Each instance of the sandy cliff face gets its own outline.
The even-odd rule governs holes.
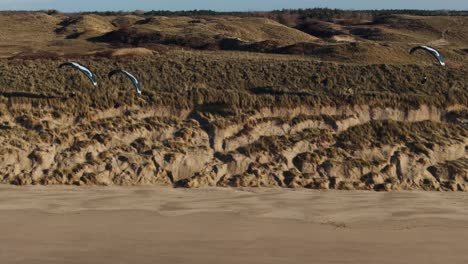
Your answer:
[[[288,188],[386,190],[414,189],[463,191],[468,190],[468,132],[465,115],[454,119],[452,110],[422,105],[419,109],[410,110],[362,106],[339,107],[271,109],[260,110],[238,122],[231,122],[218,116],[181,114],[177,116],[166,117],[157,115],[147,109],[133,110],[117,110],[96,112],[78,122],[67,115],[55,120],[52,116],[35,117],[3,115],[1,140],[3,148],[0,154],[0,182],[21,185],[37,184],[96,185],[159,185],[192,188],[210,186],[233,187],[281,187]]]

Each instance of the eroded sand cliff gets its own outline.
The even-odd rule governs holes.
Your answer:
[[[38,184],[109,185],[161,185],[181,187],[231,186],[236,187],[277,187],[329,189],[392,190],[406,189],[443,190],[463,191],[468,189],[467,129],[466,121],[461,118],[452,121],[453,111],[423,105],[417,109],[404,111],[396,109],[364,106],[346,107],[326,107],[318,109],[263,109],[239,122],[231,123],[218,117],[212,119],[202,115],[158,116],[157,112],[150,109],[128,110],[113,110],[98,112],[77,123],[64,117],[57,119],[50,117],[36,118],[3,116],[1,165],[0,170],[2,182],[21,185]],[[224,121],[222,128],[216,125]]]

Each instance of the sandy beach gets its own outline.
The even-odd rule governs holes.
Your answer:
[[[467,263],[468,217],[468,193],[417,192],[376,193],[372,192],[327,192],[296,190],[258,189],[198,189],[194,190],[159,188],[134,188],[0,187],[0,263],[188,263],[414,263]]]

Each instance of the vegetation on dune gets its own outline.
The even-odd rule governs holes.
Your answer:
[[[424,16],[439,16],[443,15],[447,16],[457,16],[468,15],[468,11],[444,10],[432,10],[400,9],[368,10],[348,10],[324,8],[306,8],[302,9],[290,9],[276,10],[269,12],[223,12],[211,10],[191,10],[175,11],[163,10],[141,11],[133,11],[129,12],[121,11],[107,11],[101,12],[97,11],[91,12],[81,12],[78,14],[95,14],[105,16],[137,15],[156,16],[213,16],[217,15],[242,16],[255,16],[271,14],[282,14],[287,13],[294,14],[298,14],[304,17],[329,18],[339,18],[362,15],[373,16],[378,16],[396,14]],[[50,15],[62,13],[60,11],[54,9],[41,11]],[[1,11],[0,14],[25,13],[29,11]]]
[[[311,18],[327,21],[346,20],[353,20],[357,21],[364,20],[368,20],[372,21],[390,15],[402,15],[425,16],[468,16],[468,11],[463,11],[445,10],[440,11],[424,10],[372,10],[347,10],[323,8],[311,8],[313,9],[279,10],[273,11],[269,14],[277,16],[280,21],[291,21],[291,17],[299,21]]]
[[[451,140],[463,142],[464,138],[468,137],[468,131],[462,126],[450,124],[442,124],[428,121],[413,123],[412,124],[392,121],[386,121],[372,122],[368,124],[351,128],[338,136],[338,146],[351,150],[378,147],[385,145],[407,144],[411,148],[422,151],[427,148],[431,148],[436,144],[440,145]]]
[[[8,104],[26,102],[33,103],[33,107],[48,106],[67,111],[76,109],[85,110],[89,108],[107,109],[122,106],[165,106],[175,109],[197,109],[202,112],[213,112],[213,107],[220,111],[223,104],[227,109],[232,108],[231,115],[265,107],[287,107],[305,105],[312,106],[341,105],[369,105],[387,107],[417,108],[423,104],[441,107],[459,104],[468,106],[468,96],[466,87],[468,75],[462,70],[453,70],[440,67],[423,67],[415,65],[367,65],[320,63],[310,60],[298,58],[261,56],[231,54],[223,52],[209,53],[211,54],[185,51],[174,51],[165,54],[148,57],[134,57],[117,59],[100,57],[81,58],[80,62],[91,69],[98,77],[99,87],[94,88],[88,80],[78,72],[68,69],[57,69],[62,60],[41,59],[35,60],[8,60],[0,61],[0,83],[2,99]],[[107,73],[116,68],[125,69],[135,74],[142,81],[143,95],[138,96],[129,80],[120,75],[112,81],[107,79]],[[428,76],[428,82],[420,83],[424,76]]]
[[[425,121],[412,123],[400,122],[390,120],[374,121],[353,127],[341,133],[336,133],[331,129],[317,129],[311,130],[307,129],[300,132],[282,136],[264,136],[249,145],[238,148],[237,152],[247,156],[253,156],[261,152],[273,154],[283,152],[287,149],[292,149],[299,142],[303,141],[309,144],[318,144],[316,152],[308,152],[298,156],[297,159],[317,162],[325,157],[329,159],[340,159],[353,156],[349,153],[359,150],[364,150],[374,148],[380,148],[386,146],[397,146],[402,145],[407,147],[410,152],[415,153],[428,153],[428,150],[433,150],[434,146],[439,146],[456,142],[463,142],[468,135],[468,130],[463,126],[452,124],[443,124],[429,121]]]
[[[283,136],[266,136],[262,137],[255,142],[249,145],[241,147],[236,151],[247,156],[251,156],[255,154],[260,152],[273,153],[280,153],[287,149],[292,147],[300,141],[306,141],[310,143],[323,144],[328,144],[334,140],[333,136],[330,130],[309,129],[308,129],[293,135]]]

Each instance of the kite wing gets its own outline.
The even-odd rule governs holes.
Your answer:
[[[423,50],[431,54],[432,55],[439,61],[440,65],[445,66],[445,60],[444,58],[439,51],[434,48],[427,46],[419,46],[415,47],[410,50],[410,54],[412,54],[417,51],[419,50]]]
[[[127,71],[120,69],[119,69],[111,71],[108,75],[109,79],[113,77],[114,75],[119,74],[123,74],[129,78],[132,82],[137,92],[140,94],[142,93],[141,83],[139,81],[136,77]]]
[[[98,85],[96,77],[89,69],[82,65],[76,62],[67,62],[60,65],[59,68],[67,67],[71,67],[80,71],[91,81],[94,86],[96,86]]]

